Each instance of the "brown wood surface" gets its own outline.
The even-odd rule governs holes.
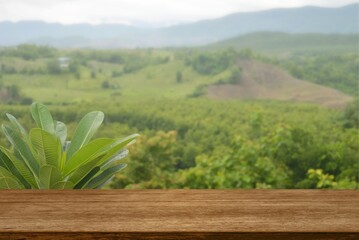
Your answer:
[[[182,239],[333,239],[359,239],[359,191],[309,190],[82,190],[56,191],[10,190],[0,192],[0,239]]]

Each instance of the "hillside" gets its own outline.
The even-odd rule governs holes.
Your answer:
[[[336,8],[309,7],[280,9],[274,9],[256,12],[245,12],[237,13],[215,19],[205,20],[193,23],[161,28],[145,28],[116,24],[93,25],[85,24],[64,25],[55,23],[48,23],[36,21],[14,22],[0,22],[0,46],[12,46],[25,43],[45,44],[58,47],[126,48],[149,47],[190,46],[196,46],[215,42],[245,34],[261,31],[265,31],[295,33],[313,33],[340,34],[357,33],[359,28],[358,17],[358,10],[359,4],[353,4],[347,6]]]
[[[14,94],[3,99],[19,99],[19,93],[34,100],[44,102],[68,103],[86,101],[109,99],[115,100],[130,99],[136,99],[171,98],[178,99],[191,97],[196,98],[205,95],[209,85],[209,97],[224,99],[230,98],[247,99],[268,99],[290,101],[309,102],[331,107],[343,107],[351,98],[343,93],[354,95],[349,89],[355,89],[357,81],[356,63],[358,59],[355,55],[337,54],[330,56],[311,57],[299,55],[298,61],[288,58],[283,60],[289,65],[284,67],[276,62],[256,57],[254,52],[251,56],[245,56],[246,51],[237,52],[229,49],[218,51],[211,51],[205,52],[192,49],[180,50],[101,50],[61,50],[27,45],[23,45],[16,48],[0,50],[0,90],[6,91],[15,90]],[[61,68],[58,60],[65,56],[72,60],[67,68]],[[236,83],[239,78],[239,85],[224,85],[230,83]],[[327,87],[334,87],[336,90]]]
[[[238,66],[241,70],[240,84],[213,85],[209,87],[207,93],[208,97],[216,99],[254,99],[279,100],[301,102],[307,102],[319,104],[323,106],[338,108],[344,108],[352,98],[334,89],[322,86],[297,79],[291,76],[283,70],[275,66],[258,62],[254,60],[238,60]]]
[[[248,48],[258,51],[268,53],[300,52],[309,52],[313,53],[318,52],[358,52],[358,44],[359,38],[357,34],[320,34],[316,33],[308,34],[294,34],[275,32],[258,32],[246,35],[240,36],[205,46],[204,49],[208,50],[211,49],[218,49],[233,48],[238,50]]]

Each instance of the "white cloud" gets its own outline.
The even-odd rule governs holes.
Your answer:
[[[41,20],[49,22],[58,22],[67,24],[74,23],[90,23],[94,24],[105,23],[119,23],[149,25],[166,25],[181,22],[189,22],[204,19],[218,17],[235,12],[244,11],[254,11],[280,7],[295,7],[309,5],[333,7],[358,2],[357,0],[285,0],[263,0],[259,1],[237,0],[0,0],[0,21]]]

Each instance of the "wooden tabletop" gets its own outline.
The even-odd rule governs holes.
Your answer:
[[[0,239],[69,239],[224,239],[355,239],[359,239],[359,191],[309,190],[65,190],[61,191],[7,190],[0,192]]]

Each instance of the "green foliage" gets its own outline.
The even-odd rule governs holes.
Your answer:
[[[308,172],[308,180],[312,181],[316,183],[316,188],[320,189],[325,188],[332,188],[336,186],[337,184],[338,183],[334,182],[334,177],[333,175],[325,174],[323,173],[322,169],[318,169],[314,170],[315,169],[309,169]]]
[[[202,96],[206,94],[206,91],[207,85],[200,85],[196,87],[192,93],[187,96],[187,97],[192,98],[197,98]]]
[[[70,61],[69,66],[68,64],[69,72],[74,73],[78,72],[79,68],[80,67],[78,62],[76,61]]]
[[[251,59],[255,56],[254,55],[253,51],[249,48],[245,48],[245,49],[240,50],[238,56],[239,54],[239,57],[247,59]]]
[[[6,86],[5,87],[1,81],[0,84],[0,101],[4,102],[11,105],[14,104],[28,105],[32,103],[32,98],[24,96],[20,88],[17,84],[13,84]]]
[[[97,75],[95,71],[92,71],[91,73],[91,77],[92,79],[96,79]]]
[[[354,180],[349,180],[348,178],[342,179],[338,181],[335,181],[335,176],[330,174],[324,173],[322,169],[309,169],[307,175],[307,179],[303,181],[302,187],[308,188],[327,189],[333,189],[331,188],[338,189],[352,189],[356,188],[357,182]]]
[[[127,74],[131,73],[136,72],[141,69],[145,67],[146,66],[146,62],[142,58],[139,58],[135,59],[127,61],[124,67],[123,71],[126,75]]]
[[[103,89],[107,89],[110,88],[110,85],[109,81],[105,80],[106,81],[103,81],[101,85]]]
[[[100,138],[90,141],[103,120],[105,115],[101,112],[91,112],[85,115],[79,123],[75,131],[71,142],[66,142],[67,134],[66,125],[58,121],[54,121],[48,109],[42,104],[34,103],[31,107],[31,114],[37,125],[37,128],[32,128],[28,134],[24,127],[20,124],[16,118],[9,114],[7,116],[11,125],[4,124],[1,126],[6,137],[12,145],[11,151],[0,146],[0,189],[17,189],[28,188],[39,189],[98,188],[102,186],[118,172],[126,166],[118,161],[123,158],[122,153],[127,145],[132,143],[138,135],[134,134],[121,139]]]
[[[216,50],[228,48],[233,48],[237,50],[247,49],[250,48],[257,52],[280,55],[310,53],[326,53],[330,52],[334,53],[343,52],[352,52],[357,51],[358,45],[358,37],[356,33],[348,34],[329,34],[307,33],[295,33],[297,34],[280,32],[256,32],[245,35],[240,35],[240,36],[205,46],[204,48],[209,50],[216,49]]]
[[[181,71],[177,71],[176,74],[176,81],[177,83],[181,83],[182,81],[182,72]]]
[[[13,84],[21,87],[19,100],[11,100],[12,105],[0,105],[0,112],[10,112],[17,116],[21,127],[10,117],[11,125],[18,126],[4,129],[9,135],[18,133],[15,152],[4,137],[0,135],[0,145],[6,146],[0,153],[0,166],[12,174],[2,175],[7,184],[29,188],[38,188],[51,185],[55,188],[89,188],[106,183],[114,173],[125,166],[125,161],[116,165],[128,152],[116,142],[112,142],[118,154],[102,166],[104,156],[96,147],[108,144],[118,136],[140,131],[143,135],[127,160],[131,164],[112,179],[111,186],[115,188],[316,188],[353,188],[357,174],[358,139],[357,110],[354,103],[348,106],[347,110],[326,108],[302,103],[267,101],[215,100],[206,95],[206,87],[217,82],[240,84],[243,71],[236,64],[238,58],[253,58],[289,69],[285,65],[295,66],[308,81],[321,74],[319,84],[328,85],[325,78],[328,73],[328,81],[341,77],[340,83],[353,93],[356,85],[350,84],[356,75],[356,58],[347,53],[335,52],[328,54],[308,53],[294,55],[290,52],[274,57],[265,57],[248,50],[238,52],[231,50],[211,52],[192,49],[174,49],[98,50],[85,49],[58,50],[54,56],[25,60],[21,57],[0,54],[0,63],[3,85],[0,96],[6,103],[7,87]],[[72,154],[71,159],[63,153],[69,151],[68,137],[74,140],[76,126],[85,114],[95,107],[106,112],[106,120],[95,136],[104,136],[88,142]],[[51,106],[54,122],[49,129],[54,129],[53,133],[38,130],[22,131],[33,127],[33,122],[25,107],[15,105],[22,101],[23,94],[37,101],[47,102]],[[62,67],[61,74],[50,74],[47,70],[47,63],[59,56],[71,57],[68,70]],[[309,177],[308,169],[321,169],[323,176],[333,176],[332,184],[317,185],[322,176]],[[48,143],[54,150],[60,141],[62,156],[59,167],[54,166],[54,159],[59,159],[58,155],[40,149]],[[54,184],[60,178],[55,167],[69,176]],[[34,177],[33,171],[41,172],[42,186]],[[21,160],[23,155],[31,156],[26,163]],[[91,79],[91,73],[96,71],[96,79]],[[204,56],[204,65],[200,64],[200,56]],[[13,176],[18,179],[16,183],[10,180]],[[117,91],[117,86],[121,86],[121,92]]]
[[[359,64],[359,59],[358,54],[352,53],[342,53],[324,53],[318,54],[310,53],[294,54],[279,58],[273,58],[257,57],[258,59],[278,65],[287,70],[294,77],[315,83],[331,87],[352,95],[357,96],[359,87],[358,78],[358,72],[357,68]]]
[[[218,80],[216,83],[217,84],[237,84],[241,83],[241,69],[240,69],[237,67],[233,67],[231,70],[230,76],[227,78],[223,80],[223,79]]]
[[[192,68],[199,73],[203,75],[213,75],[221,72],[225,70],[235,62],[236,56],[236,52],[229,50],[225,51],[224,51],[213,53],[200,53],[194,54],[193,58],[191,61]]]
[[[48,61],[47,65],[47,69],[48,73],[57,75],[60,74],[61,74],[62,70],[58,61],[54,59],[55,60],[52,60]]]
[[[5,74],[16,74],[17,72],[18,71],[14,68],[16,67],[5,65],[6,64],[2,64],[1,67],[1,72]]]
[[[346,128],[359,128],[359,98],[356,98],[354,101],[347,106],[344,112],[344,122],[343,126]]]
[[[17,85],[13,84],[11,85],[6,87],[8,95],[9,95],[9,99],[14,100],[15,100],[15,101],[20,99],[20,87]]]
[[[165,132],[159,131],[154,134],[154,136],[148,137],[140,137],[135,145],[141,147],[134,149],[130,149],[131,151],[130,161],[134,163],[129,165],[123,173],[117,175],[111,186],[115,188],[120,188],[124,187],[131,188],[169,188],[173,185],[169,179],[174,175],[172,173],[174,172],[179,161],[175,154],[177,133],[174,131]],[[125,151],[123,154],[127,154]]]
[[[54,57],[56,53],[56,49],[46,46],[40,46],[29,44],[22,44],[13,49],[6,49],[0,52],[0,57],[1,55],[8,56],[13,56],[22,58],[25,60],[35,60],[39,58],[47,58]]]
[[[122,71],[112,71],[112,76],[111,74],[112,78],[120,77],[124,74],[123,73]]]
[[[261,143],[254,142],[238,137],[233,142],[229,147],[225,147],[217,148],[210,156],[206,155],[201,155],[196,158],[196,166],[187,170],[183,170],[179,175],[179,187],[200,188],[216,188],[220,189],[231,188],[283,188],[288,187],[288,174],[285,165],[276,161],[268,155],[261,153],[266,151]]]
[[[237,84],[241,82],[241,70],[237,68],[234,68],[231,72],[231,74],[228,80],[228,83],[233,84]]]
[[[125,60],[125,54],[120,52],[110,51],[103,50],[101,51],[95,51],[87,52],[85,55],[84,52],[77,51],[77,53],[76,53],[79,58],[84,58],[101,61],[102,62],[107,62],[112,63],[123,64]]]
[[[216,101],[205,99],[189,99],[172,101],[166,100],[117,104],[112,106],[108,105],[108,120],[111,125],[117,123],[126,123],[130,129],[138,129],[146,134],[141,137],[135,150],[131,152],[130,167],[115,178],[112,187],[143,188],[317,188],[317,184],[308,184],[307,179],[308,169],[322,169],[326,173],[334,176],[334,181],[340,182],[348,188],[352,188],[357,175],[358,130],[354,128],[342,129],[341,112],[309,105],[267,102]],[[176,130],[175,143],[162,131],[170,132]],[[115,114],[120,111],[122,116]]]

